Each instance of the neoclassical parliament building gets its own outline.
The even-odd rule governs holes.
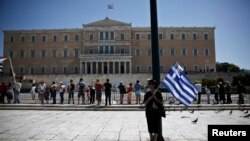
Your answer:
[[[14,72],[21,75],[52,74],[108,74],[151,73],[152,69],[151,32],[151,27],[133,27],[131,23],[127,23],[110,19],[107,16],[105,19],[86,24],[83,24],[82,28],[62,29],[13,30],[4,30],[4,56],[10,57],[13,65]],[[215,50],[214,27],[158,27],[159,48],[160,62],[160,71],[164,73],[168,72],[172,65],[177,62],[188,72],[195,72],[206,71],[204,72],[214,71],[216,66],[215,55]],[[9,63],[5,61],[3,71],[7,73],[11,70]]]

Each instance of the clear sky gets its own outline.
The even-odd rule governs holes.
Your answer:
[[[150,27],[150,9],[149,0],[0,0],[0,56],[3,56],[3,30],[7,30],[11,29],[15,30],[26,29],[52,29],[75,28],[82,28],[82,24],[88,23],[103,19],[108,16],[109,18],[129,23],[131,22],[133,27]],[[232,63],[244,69],[250,69],[250,0],[157,0],[158,10],[158,26],[172,27],[194,27],[203,26],[216,27],[215,32],[216,61]],[[110,10],[106,9],[108,4],[113,4],[114,9]]]

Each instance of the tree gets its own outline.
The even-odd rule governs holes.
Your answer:
[[[231,63],[232,64],[225,62],[221,63],[217,62],[216,64],[216,68],[217,72],[240,72],[240,68],[237,66]]]

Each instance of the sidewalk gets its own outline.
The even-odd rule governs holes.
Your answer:
[[[5,110],[0,110],[0,140],[3,141],[149,141],[149,133],[148,135],[146,120],[144,111],[51,111],[29,110],[13,110],[9,111]],[[212,124],[237,124],[241,125],[250,124],[249,118],[244,118],[246,110],[242,111],[238,110],[234,110],[231,115],[229,110],[213,111],[195,111],[192,113],[189,111],[166,111],[167,117],[162,119],[163,133],[165,141],[207,141],[207,125]],[[191,122],[198,117],[198,122],[195,124]]]

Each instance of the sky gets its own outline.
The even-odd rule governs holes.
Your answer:
[[[128,23],[132,23],[132,27],[150,27],[150,0],[0,0],[0,56],[3,56],[3,30],[39,29],[53,29],[76,28],[82,28],[82,24],[85,24],[103,19],[107,16],[112,19]],[[246,69],[250,70],[250,57],[248,57],[250,53],[250,0],[157,0],[158,27],[215,27],[215,36],[216,62],[226,62],[234,64],[238,66],[242,69]],[[108,4],[113,4],[114,9],[108,10]]]

